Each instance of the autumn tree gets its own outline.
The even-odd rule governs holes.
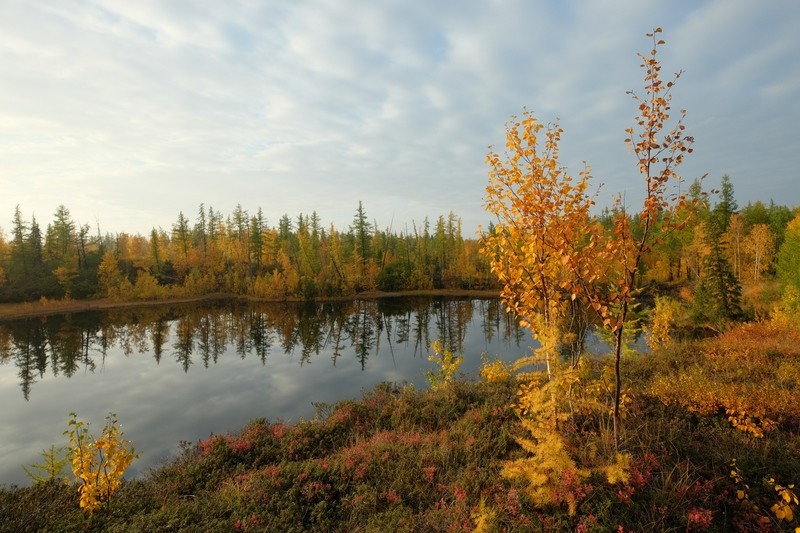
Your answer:
[[[749,275],[753,282],[759,282],[763,273],[770,267],[774,258],[775,250],[775,238],[769,225],[765,224],[755,224],[742,242],[742,249],[745,255],[750,262]]]
[[[251,255],[250,262],[256,272],[260,271],[264,259],[265,251],[265,232],[268,225],[261,208],[259,208],[256,214],[250,217],[250,253]]]
[[[562,129],[556,124],[545,127],[527,109],[519,121],[514,117],[506,126],[506,157],[491,151],[486,158],[490,168],[485,207],[498,219],[491,233],[484,235],[482,253],[488,257],[492,271],[499,279],[502,289],[501,295],[508,309],[516,314],[525,326],[531,328],[535,337],[552,334],[564,317],[571,297],[563,288],[577,287],[578,283],[575,273],[565,268],[565,260],[583,239],[593,200],[587,193],[589,170],[582,171],[576,183],[559,164],[559,145]]]
[[[102,295],[114,300],[119,299],[123,292],[128,292],[130,289],[123,289],[124,284],[129,284],[128,280],[122,275],[119,269],[116,257],[111,251],[106,251],[98,268],[99,286]]]
[[[653,46],[649,54],[638,54],[643,61],[645,93],[641,96],[633,92],[629,92],[638,106],[638,114],[635,127],[627,129],[626,143],[635,155],[639,172],[645,183],[644,201],[637,217],[638,227],[635,232],[620,197],[617,201],[617,214],[614,218],[611,235],[601,233],[597,224],[593,227],[584,253],[574,254],[568,258],[572,269],[580,274],[580,284],[588,301],[601,317],[604,325],[614,337],[614,376],[615,382],[613,415],[615,443],[618,444],[621,421],[620,404],[622,388],[620,366],[628,317],[639,291],[638,285],[643,258],[651,251],[655,241],[654,228],[659,223],[662,233],[683,227],[687,220],[677,216],[687,204],[687,198],[680,193],[681,178],[676,169],[692,151],[693,137],[686,134],[684,122],[685,110],[681,110],[670,127],[672,90],[682,73],[678,71],[670,82],[662,82],[658,48],[665,42],[657,38],[662,28],[656,28],[648,37],[652,39]],[[600,270],[585,262],[585,257],[590,257],[594,263],[606,267]]]
[[[744,227],[744,223],[741,217],[737,214],[733,214],[730,219],[728,229],[724,236],[728,244],[728,255],[734,274],[738,279],[742,280],[742,271],[743,241],[745,237]]]
[[[687,202],[679,193],[680,177],[676,169],[692,149],[693,138],[685,133],[683,109],[670,128],[671,91],[682,72],[666,83],[661,79],[661,65],[657,57],[658,49],[664,42],[656,37],[662,30],[658,28],[648,35],[654,44],[649,54],[639,54],[644,70],[645,95],[631,94],[639,109],[635,127],[628,129],[626,142],[634,154],[646,187],[642,209],[631,218],[620,197],[617,201],[608,230],[600,223],[589,224],[588,209],[594,201],[586,195],[588,172],[583,172],[575,183],[558,167],[557,146],[561,131],[558,127],[547,128],[544,151],[537,149],[537,135],[543,128],[528,114],[507,129],[507,164],[497,154],[489,153],[490,180],[487,190],[487,208],[499,218],[494,234],[486,238],[486,250],[503,287],[503,298],[527,325],[533,326],[539,320],[549,328],[554,327],[564,301],[563,290],[573,299],[584,298],[597,313],[614,338],[614,442],[619,443],[621,388],[620,363],[628,317],[635,302],[643,259],[653,248],[655,224],[660,224],[662,233],[681,226],[686,220],[679,220],[675,213]]]
[[[0,263],[5,282],[0,288],[0,300],[33,300],[43,296],[58,297],[68,293],[79,298],[108,294],[108,286],[111,261],[101,268],[106,251],[112,252],[121,279],[113,291],[118,299],[155,298],[205,294],[216,291],[278,298],[347,295],[379,286],[391,289],[472,286],[485,283],[486,262],[477,253],[477,240],[465,241],[461,235],[460,219],[453,213],[439,219],[436,235],[432,235],[426,219],[423,232],[392,234],[391,229],[377,230],[377,224],[368,222],[364,208],[360,205],[352,224],[342,231],[323,229],[319,214],[299,215],[296,220],[286,215],[280,218],[277,228],[269,227],[263,211],[250,216],[239,204],[229,217],[201,203],[194,226],[181,211],[169,229],[153,228],[146,236],[124,233],[91,236],[87,225],[73,223],[66,207],[60,206],[44,237],[35,217],[27,222],[18,207]]]
[[[498,219],[490,233],[484,234],[481,252],[489,259],[492,271],[501,282],[501,295],[508,311],[513,311],[523,325],[529,327],[540,346],[531,356],[520,358],[514,365],[515,371],[532,366],[534,370],[521,376],[517,407],[523,425],[533,438],[518,438],[518,442],[529,454],[504,466],[503,475],[523,482],[527,493],[535,503],[543,505],[560,501],[554,486],[565,471],[573,472],[578,479],[589,474],[578,466],[568,452],[569,445],[559,430],[568,409],[580,354],[572,359],[569,369],[564,367],[559,350],[565,320],[578,293],[568,291],[579,286],[579,274],[569,268],[571,255],[580,253],[593,202],[592,196],[587,194],[589,171],[584,169],[574,181],[559,163],[559,143],[562,131],[556,123],[545,127],[527,109],[518,121],[515,116],[506,126],[506,153],[504,157],[493,151],[488,153],[489,181],[486,190],[486,208]],[[543,373],[535,370],[543,365]]]
[[[784,240],[778,252],[776,269],[778,280],[786,287],[791,286],[800,291],[800,214],[790,221],[786,227]]]

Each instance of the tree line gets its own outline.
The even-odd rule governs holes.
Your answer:
[[[262,208],[251,214],[239,205],[228,216],[201,203],[193,222],[181,211],[169,230],[154,227],[148,236],[123,232],[115,235],[93,232],[88,224],[76,224],[66,206],[60,205],[44,231],[34,216],[27,221],[17,205],[8,240],[0,233],[0,302],[30,301],[45,298],[83,298],[104,297],[120,300],[137,300],[197,296],[217,292],[271,299],[330,297],[350,295],[373,290],[393,291],[423,289],[483,289],[497,287],[486,261],[478,254],[479,240],[463,237],[461,219],[452,212],[400,232],[380,228],[370,220],[360,201],[351,224],[344,230],[324,226],[316,212],[291,218],[284,213],[275,226],[269,224]]]
[[[227,216],[201,203],[193,222],[181,212],[169,230],[154,227],[148,236],[128,233],[103,234],[86,224],[78,224],[64,205],[59,206],[44,230],[34,216],[26,220],[17,205],[8,237],[0,233],[0,303],[71,297],[80,299],[105,297],[123,301],[198,296],[213,293],[227,293],[269,299],[307,299],[353,295],[369,290],[497,289],[499,285],[486,257],[480,254],[481,241],[496,230],[492,223],[482,237],[464,238],[460,218],[452,213],[399,232],[378,229],[376,222],[370,222],[360,201],[351,224],[344,230],[324,226],[316,212],[291,218],[284,213],[272,227],[260,207],[253,215],[240,206]],[[720,191],[705,192],[700,181],[693,182],[687,194],[691,198],[677,215],[691,221],[682,227],[660,228],[657,220],[653,248],[643,257],[643,280],[653,283],[670,283],[692,287],[699,297],[699,317],[713,318],[720,314],[729,317],[741,311],[741,287],[780,277],[784,281],[796,276],[797,229],[786,231],[790,221],[800,215],[800,208],[756,201],[739,209],[729,176],[722,176]],[[596,218],[612,232],[616,209],[603,209]],[[641,226],[638,213],[627,216],[634,231]]]

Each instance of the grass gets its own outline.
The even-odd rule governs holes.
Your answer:
[[[624,361],[625,380],[633,389],[621,445],[632,457],[628,481],[611,484],[598,474],[578,482],[565,471],[558,489],[578,503],[573,516],[565,503],[535,508],[523,489],[501,476],[502,463],[525,455],[514,438],[525,434],[512,407],[517,388],[513,381],[494,383],[458,381],[434,391],[419,391],[386,383],[364,393],[360,400],[317,406],[317,418],[290,426],[279,421],[254,420],[235,435],[219,435],[188,446],[179,458],[123,485],[110,503],[88,519],[79,511],[75,486],[53,481],[26,488],[0,488],[0,531],[350,531],[473,531],[478,516],[489,517],[487,531],[795,531],[799,519],[787,520],[775,505],[784,499],[779,489],[800,481],[800,442],[796,402],[787,404],[785,398],[797,393],[800,356],[789,330],[745,327],[715,339],[689,342],[649,355],[634,355]],[[770,390],[776,399],[760,411],[773,425],[762,427],[762,435],[733,426],[725,402],[762,389]],[[721,402],[709,404],[707,390],[694,396],[679,387],[701,381],[679,380],[679,376],[702,377],[705,388],[719,387]],[[562,431],[577,451],[581,445],[581,426],[567,424]],[[746,412],[751,406],[745,401],[736,405]],[[750,423],[758,425],[762,420],[754,415]]]

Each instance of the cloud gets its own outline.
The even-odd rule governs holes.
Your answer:
[[[0,220],[10,220],[15,204],[45,223],[59,204],[65,204],[79,223],[99,222],[104,231],[148,232],[151,227],[170,227],[179,211],[193,215],[201,202],[227,214],[239,203],[252,213],[261,206],[270,221],[316,210],[324,222],[345,229],[360,199],[380,227],[399,226],[453,211],[464,219],[466,235],[489,218],[482,210],[487,145],[502,146],[504,122],[527,106],[546,122],[559,119],[565,130],[561,159],[576,173],[585,159],[609,193],[642,189],[622,141],[624,129],[632,124],[635,107],[624,92],[642,85],[635,51],[649,48],[643,34],[658,25],[665,29],[664,72],[686,70],[675,92],[675,104],[689,110],[687,123],[699,142],[684,170],[687,177],[730,173],[741,204],[768,192],[791,206],[800,200],[792,181],[798,158],[796,125],[800,71],[795,33],[800,9],[787,1],[765,5],[750,0],[646,3],[617,0],[598,2],[449,2],[413,5],[401,2],[359,5],[315,1],[286,4],[270,2],[114,2],[107,0],[48,5],[11,2],[0,8],[0,55],[5,71],[0,83]]]

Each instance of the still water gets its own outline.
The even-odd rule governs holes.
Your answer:
[[[423,372],[434,369],[427,359],[432,341],[439,339],[465,358],[460,370],[469,377],[477,377],[482,354],[511,361],[530,350],[531,336],[504,312],[500,300],[432,297],[415,297],[312,304],[226,302],[152,307],[71,314],[0,323],[0,484],[29,485],[22,466],[40,461],[42,451],[52,444],[63,445],[68,413],[75,412],[98,434],[109,411],[117,414],[127,438],[133,441],[140,455],[128,472],[136,476],[178,454],[181,441],[195,442],[212,434],[236,431],[256,417],[293,422],[314,417],[314,403],[358,398],[362,391],[384,381],[412,384],[419,389],[427,386]]]

